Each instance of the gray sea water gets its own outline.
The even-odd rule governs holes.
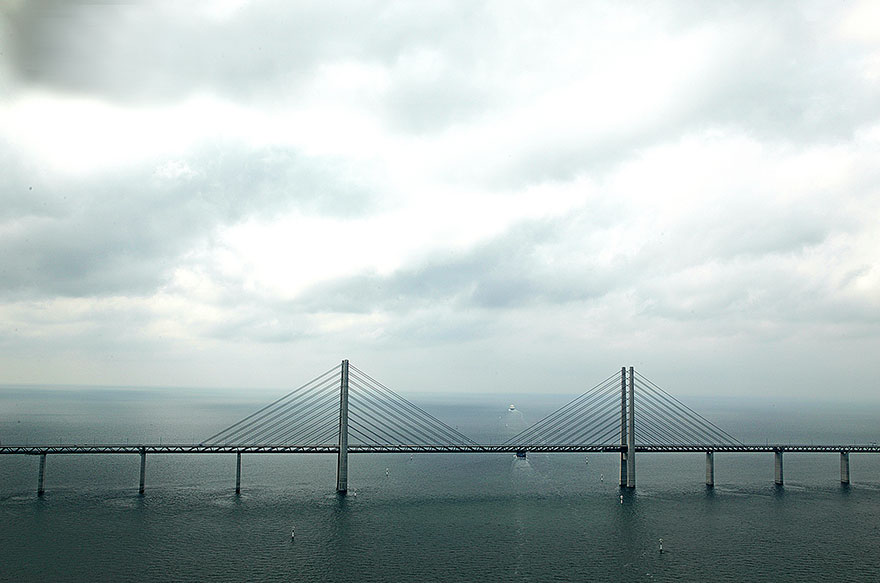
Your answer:
[[[705,488],[703,454],[643,454],[637,458],[638,489],[624,492],[617,487],[617,455],[532,454],[524,461],[509,455],[351,455],[349,497],[335,495],[335,457],[323,455],[244,455],[241,496],[234,495],[235,455],[152,455],[147,457],[147,492],[137,495],[139,460],[136,455],[48,456],[44,497],[36,497],[38,457],[0,455],[0,581],[688,581],[880,581],[880,455],[851,455],[852,485],[840,486],[837,454],[788,454],[785,458],[786,486],[774,487],[771,454],[716,454],[716,488]],[[0,439],[1,443],[197,442],[252,411],[267,398],[203,391],[125,389],[7,387],[0,389]],[[744,441],[872,442],[880,435],[880,412],[866,407],[799,406],[786,410],[716,406],[706,401],[701,412]],[[417,402],[434,415],[480,441],[494,441],[503,428],[509,397],[433,397]],[[565,401],[566,397],[518,397],[517,407],[530,423]]]

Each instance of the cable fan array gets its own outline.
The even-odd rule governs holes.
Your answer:
[[[637,444],[649,445],[690,444],[713,445],[743,445],[740,441],[685,405],[651,381],[636,371],[637,387],[637,403],[635,409],[635,431]]]
[[[473,440],[416,406],[351,364],[349,370],[349,444],[360,443],[368,445],[429,445],[438,446],[476,444]]]
[[[615,373],[586,392],[506,441],[505,444],[516,445],[580,445],[584,444],[607,445],[619,443],[620,431],[620,375]]]
[[[608,445],[621,444],[621,395],[620,374],[614,374],[578,397],[505,442],[510,445]],[[733,445],[741,442],[685,405],[641,374],[635,371],[636,379],[635,433],[636,443],[640,445],[688,445],[692,444]],[[626,395],[627,407],[631,406]]]
[[[245,418],[205,440],[206,445],[324,445],[338,443],[340,400],[340,364]],[[356,367],[349,365],[348,424],[349,445],[428,445],[437,446],[475,444],[472,440],[405,399]]]
[[[338,438],[340,369],[342,365],[338,365],[245,418],[210,437],[203,442],[212,445],[276,445],[291,444],[306,445],[333,444]]]
[[[330,445],[338,443],[340,410],[340,364],[309,382],[205,440],[208,445]],[[477,445],[474,441],[407,400],[354,366],[349,364],[348,421],[349,444],[376,445],[452,446]],[[621,399],[620,374],[613,374],[581,395],[503,443],[511,446],[547,445],[621,445]],[[743,445],[740,441],[691,409],[639,373],[635,372],[636,391],[635,422],[636,443],[640,445]]]

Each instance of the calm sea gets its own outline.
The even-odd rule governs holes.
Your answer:
[[[351,455],[349,497],[335,496],[335,457],[320,455],[244,455],[241,496],[234,496],[235,455],[148,455],[146,496],[137,495],[138,456],[48,456],[45,497],[36,497],[38,457],[0,455],[0,581],[403,581],[880,581],[880,455],[851,455],[852,486],[841,487],[837,454],[785,454],[786,486],[774,487],[772,454],[716,454],[716,488],[704,487],[704,455],[644,454],[637,458],[638,489],[619,498],[616,455],[530,455],[526,461],[507,455]],[[207,391],[9,387],[0,389],[0,439],[1,443],[198,442],[253,410],[270,396],[241,396]],[[713,411],[709,402],[700,411],[746,442],[872,442],[880,435],[880,410],[800,406],[794,409],[746,409],[727,403]],[[510,397],[472,397],[414,398],[424,409],[480,441],[496,441]],[[529,423],[566,401],[566,397],[518,397],[517,407]]]

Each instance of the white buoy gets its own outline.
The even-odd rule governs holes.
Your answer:
[[[620,502],[620,504],[623,504],[624,502],[624,498],[622,494],[621,494],[619,498]]]

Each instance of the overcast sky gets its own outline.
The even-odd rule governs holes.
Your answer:
[[[675,394],[857,400],[880,396],[880,2],[211,2],[7,1],[0,12],[0,382],[238,387],[250,390],[295,387],[345,359],[399,391],[580,393],[626,364]]]

